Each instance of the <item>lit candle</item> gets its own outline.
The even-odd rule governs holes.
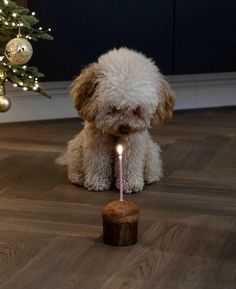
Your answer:
[[[118,145],[117,148],[117,152],[119,156],[119,172],[120,188],[120,201],[124,201],[123,196],[123,174],[122,159],[123,148],[122,145]]]

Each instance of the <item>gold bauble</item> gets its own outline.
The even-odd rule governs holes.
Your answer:
[[[9,110],[11,106],[11,102],[10,99],[4,96],[0,96],[0,112],[2,112],[2,113],[7,111]]]
[[[6,78],[6,74],[5,71],[0,70],[0,79],[5,79]]]
[[[27,63],[31,58],[33,53],[33,49],[29,41],[24,38],[18,37],[9,41],[7,45],[6,44],[5,54],[10,63],[14,65],[23,65]]]

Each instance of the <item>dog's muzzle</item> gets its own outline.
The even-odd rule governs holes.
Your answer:
[[[131,130],[130,126],[128,125],[123,125],[119,127],[119,132],[122,134],[128,134]]]

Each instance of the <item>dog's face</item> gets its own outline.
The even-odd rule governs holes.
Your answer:
[[[145,119],[145,114],[140,105],[133,109],[129,107],[124,107],[120,108],[115,106],[111,104],[108,104],[100,110],[99,109],[94,121],[97,127],[105,132],[116,136],[125,135],[146,129],[148,126],[148,119]]]
[[[152,125],[157,125],[162,123],[171,118],[175,100],[175,96],[169,85],[162,75],[159,73],[158,69],[152,61],[141,54],[124,48],[117,50],[113,50],[100,57],[97,63],[92,64],[83,70],[73,83],[71,91],[75,106],[79,114],[84,120],[94,123],[98,129],[116,136],[125,135],[144,130]]]

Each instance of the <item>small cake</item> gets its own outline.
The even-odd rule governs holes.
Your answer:
[[[117,246],[122,246],[134,244],[137,242],[138,225],[139,207],[134,203],[130,201],[122,201],[116,200],[118,201],[113,201],[109,203],[104,207],[102,211],[103,225],[103,240],[105,244]]]

